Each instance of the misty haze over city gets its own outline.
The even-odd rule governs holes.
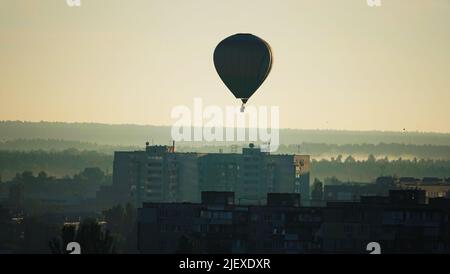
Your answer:
[[[371,254],[450,254],[450,77],[450,0],[348,0],[342,1],[320,0],[131,0],[48,0],[42,1],[0,0],[0,256],[28,254],[64,255],[55,258],[90,258],[84,254],[132,254],[103,262],[103,257],[95,257],[92,264],[103,268],[127,260],[145,260],[146,271],[165,270],[171,272],[270,271],[282,272],[285,268],[300,271],[299,264],[313,263],[316,270],[324,265],[354,268],[354,261],[362,261]],[[348,263],[339,257],[335,264],[330,254],[368,254]],[[60,260],[66,269],[80,264]],[[416,264],[402,262],[398,256],[395,262],[403,267]],[[361,270],[382,265],[369,262]]]

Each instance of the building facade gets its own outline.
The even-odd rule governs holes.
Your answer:
[[[246,253],[312,253],[320,251],[320,244],[314,234],[319,229],[322,219],[319,211],[313,208],[300,207],[300,194],[285,194],[267,195],[268,205],[236,205],[233,192],[203,192],[201,203],[144,203],[143,207],[138,210],[138,250],[142,253]]]
[[[146,151],[120,152],[115,152],[114,159],[113,182],[112,186],[102,187],[97,196],[100,201],[109,200],[111,204],[118,203],[132,202],[139,207],[144,202],[199,202],[201,191],[230,191],[235,193],[237,202],[241,204],[265,204],[267,193],[273,192],[300,193],[304,204],[308,203],[309,197],[309,171],[310,159],[308,155],[272,155],[251,144],[248,148],[244,148],[241,154],[233,153],[229,154],[221,153],[180,153],[175,151],[175,146],[146,146]]]
[[[265,205],[241,205],[235,204],[233,192],[207,192],[202,195],[202,203],[145,203],[138,211],[138,250],[142,253],[218,253],[222,254],[237,253],[264,254],[315,253],[331,254],[336,253],[355,253],[368,254],[367,245],[372,242],[380,243],[381,253],[450,253],[450,198],[432,198],[426,201],[424,190],[393,190],[386,196],[371,196],[363,197],[357,202],[330,202],[324,207],[306,207],[301,204],[299,194],[285,194],[281,193],[269,194]]]

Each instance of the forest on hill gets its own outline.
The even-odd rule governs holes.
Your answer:
[[[366,160],[358,160],[351,156],[344,157],[339,155],[330,159],[312,160],[311,167],[311,179],[315,178],[324,179],[328,177],[335,177],[342,181],[372,182],[377,176],[390,175],[420,177],[450,177],[450,160],[400,159],[402,158],[394,159],[383,158],[377,159],[371,154]],[[112,174],[113,155],[92,151],[81,151],[74,149],[67,150],[50,152],[46,151],[31,151],[27,152],[9,151],[0,151],[0,176],[3,181],[6,181],[25,171],[30,171],[36,174],[42,171],[60,178],[77,174],[87,168],[97,167],[106,174]]]
[[[167,144],[171,143],[171,128],[167,126],[135,125],[128,124],[116,125],[92,123],[35,122],[9,121],[0,121],[0,141],[5,141],[19,139],[51,139],[95,143],[103,145],[136,146],[141,146],[147,141],[157,144]],[[380,131],[356,131],[334,130],[294,129],[280,129],[280,143],[284,145],[295,145],[303,143],[348,144],[368,144],[391,143],[425,145],[450,145],[450,133],[443,133],[412,132],[400,128],[398,132]],[[205,142],[197,142],[192,146],[203,146]],[[224,143],[214,142],[210,145],[225,145]]]

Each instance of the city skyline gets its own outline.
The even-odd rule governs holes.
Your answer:
[[[280,106],[280,128],[367,130],[439,132],[450,132],[450,113],[445,107],[449,100],[450,42],[450,2],[445,0],[421,1],[383,1],[381,7],[369,7],[364,0],[350,0],[337,3],[329,1],[285,1],[278,3],[263,1],[160,1],[135,0],[125,4],[120,1],[82,1],[81,7],[71,8],[62,0],[38,2],[4,0],[0,4],[0,35],[4,40],[0,45],[0,74],[3,78],[0,84],[0,120],[87,122],[114,124],[133,124],[172,125],[171,110],[177,105],[193,106],[193,97],[200,97],[209,105],[227,106],[240,104],[222,83],[213,66],[212,57],[215,46],[224,38],[235,33],[248,32],[259,35],[271,44],[274,52],[274,65],[271,75],[248,103],[255,106]]]

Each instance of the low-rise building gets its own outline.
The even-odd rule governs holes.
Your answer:
[[[388,196],[365,196],[356,202],[328,202],[326,207],[305,207],[301,205],[299,194],[268,194],[266,205],[242,205],[235,202],[233,192],[206,192],[202,194],[203,203],[146,203],[138,211],[138,248],[141,253],[246,253],[256,254],[261,253],[271,254],[302,253],[367,253],[367,245],[372,242],[380,243],[382,253],[450,253],[450,199],[438,198],[425,199],[425,190],[391,190]]]

